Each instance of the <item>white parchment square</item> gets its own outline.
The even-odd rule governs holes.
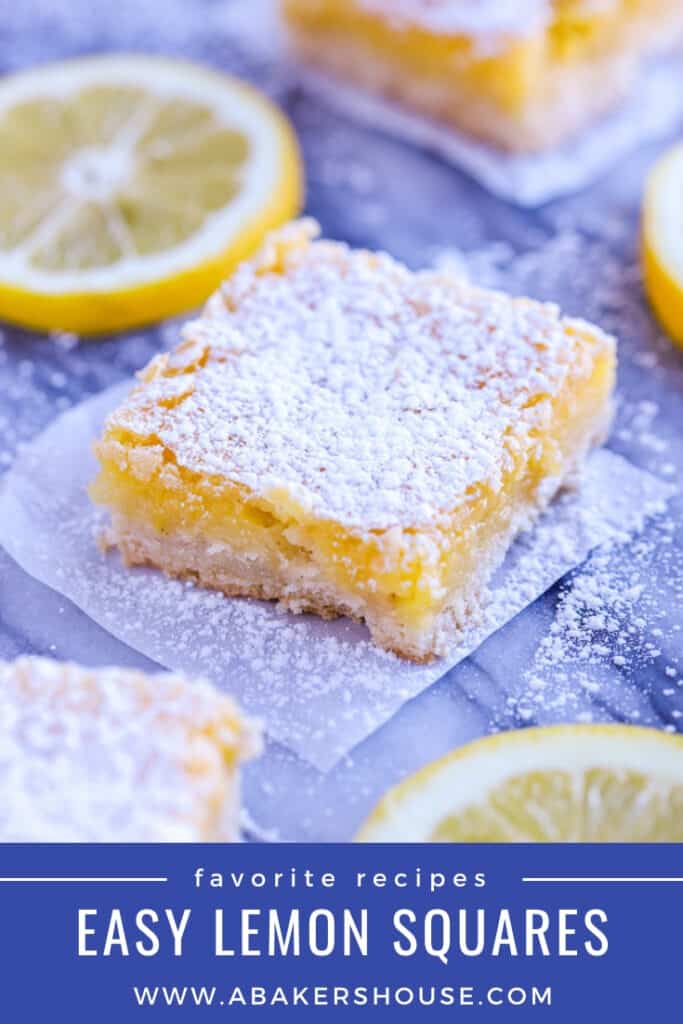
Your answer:
[[[127,381],[64,413],[23,452],[0,486],[0,543],[28,573],[63,594],[117,638],[167,668],[208,676],[216,685],[235,694],[249,711],[263,718],[269,734],[323,772],[388,719],[407,701],[433,683],[581,561],[596,545],[639,529],[647,516],[661,510],[672,489],[607,450],[591,457],[579,490],[560,497],[533,530],[518,540],[497,576],[486,622],[466,636],[450,657],[425,666],[412,665],[371,645],[365,627],[348,621],[325,622],[314,617],[288,615],[266,602],[227,598],[165,577],[152,569],[125,569],[114,551],[104,557],[94,541],[99,518],[85,491],[97,471],[91,443],[100,433],[104,418],[131,388]]]
[[[491,192],[518,205],[533,208],[586,187],[614,168],[638,147],[668,135],[678,127],[683,119],[683,62],[679,54],[643,72],[626,102],[570,141],[546,152],[514,154],[502,151],[446,126],[434,122],[389,101],[302,66],[293,66],[292,75],[308,90],[318,95],[341,112],[364,124],[436,153],[467,173]]]

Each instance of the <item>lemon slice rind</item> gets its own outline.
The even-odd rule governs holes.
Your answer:
[[[613,836],[615,841],[631,841],[624,835],[625,821],[608,820],[614,808],[600,806],[584,792],[585,777],[597,771],[618,787],[622,780],[625,787],[642,778],[637,797],[643,816],[647,813],[644,801],[675,799],[679,818],[672,824],[671,835],[683,835],[683,738],[637,726],[561,726],[505,733],[477,741],[434,762],[388,792],[359,831],[358,842],[426,842],[448,837],[448,822],[480,817],[482,822],[500,817],[500,841],[538,841],[545,817],[549,818],[545,841],[584,841],[594,835]],[[551,822],[553,806],[544,804],[544,799],[553,800],[552,788],[557,776],[569,781],[576,795],[567,814],[574,819],[558,832]],[[534,779],[536,805],[507,806],[502,817],[491,804],[502,790],[530,792],[523,782]],[[481,832],[459,841],[491,841],[483,826]],[[584,814],[591,814],[590,828],[585,828]],[[533,815],[533,830],[523,826]],[[639,830],[632,838],[647,841]]]
[[[66,270],[42,269],[32,264],[26,244],[19,243],[14,249],[0,249],[0,316],[33,328],[73,330],[78,333],[99,333],[147,323],[198,305],[239,262],[256,250],[266,232],[295,216],[301,205],[301,175],[298,148],[289,122],[266,98],[249,86],[229,76],[182,61],[155,57],[119,55],[79,59],[14,74],[0,83],[0,120],[17,105],[43,97],[58,100],[92,86],[135,86],[149,94],[150,106],[175,100],[207,106],[219,124],[244,135],[250,147],[240,169],[237,193],[224,208],[207,212],[200,227],[185,240],[162,251],[144,255],[133,253],[108,265]],[[57,219],[69,200],[62,196],[61,205],[47,216]]]
[[[683,145],[678,145],[668,152],[657,164],[648,179],[645,195],[642,236],[642,258],[645,287],[652,306],[662,326],[677,344],[683,346]]]

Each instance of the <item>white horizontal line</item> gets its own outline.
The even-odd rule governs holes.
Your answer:
[[[523,877],[522,881],[526,883],[645,883],[683,883],[683,877],[626,877],[621,876],[617,877]]]
[[[71,877],[0,877],[0,883],[86,883],[90,882],[95,883],[164,883],[168,881],[168,877]]]

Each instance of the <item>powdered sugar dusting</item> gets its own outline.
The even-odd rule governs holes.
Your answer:
[[[261,497],[283,489],[308,511],[354,528],[375,529],[433,523],[451,512],[475,484],[499,488],[503,471],[552,420],[551,400],[592,373],[597,359],[612,349],[614,342],[597,328],[561,318],[556,305],[512,301],[503,294],[480,291],[445,273],[412,272],[386,255],[354,251],[341,244],[309,241],[315,226],[305,222],[273,237],[256,260],[242,266],[211,303],[205,316],[185,329],[186,344],[168,359],[153,364],[143,384],[109,421],[108,432],[123,429],[140,441],[156,438],[185,469],[241,483]],[[128,472],[137,473],[133,455],[129,455]]]
[[[611,657],[613,662],[624,664],[626,660],[633,664],[643,660],[656,659],[662,655],[662,645],[653,642],[652,637],[665,638],[667,607],[655,599],[652,587],[648,587],[644,573],[653,558],[671,563],[666,550],[672,543],[673,523],[663,519],[652,539],[637,540],[632,546],[630,564],[624,559],[615,558],[615,550],[610,546],[591,560],[587,568],[562,595],[556,621],[552,630],[553,637],[561,637],[565,630],[571,646],[581,658]],[[670,609],[683,606],[683,572],[671,565],[672,572],[668,580]],[[595,641],[601,630],[613,635],[614,646],[607,649]],[[681,623],[672,623],[672,632],[680,632]],[[677,670],[668,665],[668,674],[677,675]],[[551,643],[547,654],[552,658]],[[589,643],[581,644],[581,637]],[[622,655],[625,650],[629,659]]]
[[[461,34],[476,37],[507,36],[523,36],[545,27],[552,17],[552,5],[550,0],[358,0],[360,6],[374,13],[379,13],[398,26],[416,26],[440,34]]]
[[[185,678],[169,675],[149,677],[138,672],[109,669],[92,671],[39,658],[25,658],[10,664],[0,663],[0,719],[3,737],[0,754],[3,795],[0,811],[0,838],[4,841],[200,841],[226,794],[237,782],[229,777],[224,758],[237,762],[256,748],[254,730],[239,715],[233,702],[204,682],[189,683]]]

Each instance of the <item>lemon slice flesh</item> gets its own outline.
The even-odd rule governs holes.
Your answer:
[[[644,206],[642,256],[645,285],[649,299],[664,329],[678,345],[683,346],[683,145],[678,145],[667,153],[656,165],[647,182]]]
[[[153,57],[116,56],[89,58],[41,67],[0,80],[0,317],[37,329],[62,329],[84,334],[105,332],[148,323],[199,305],[234,267],[257,248],[266,232],[294,216],[300,208],[302,187],[298,147],[288,122],[263,95],[231,77],[185,62]]]
[[[389,792],[359,832],[357,840],[369,842],[683,842],[683,738],[651,730],[625,726],[562,726],[506,733],[473,743],[430,765]]]

